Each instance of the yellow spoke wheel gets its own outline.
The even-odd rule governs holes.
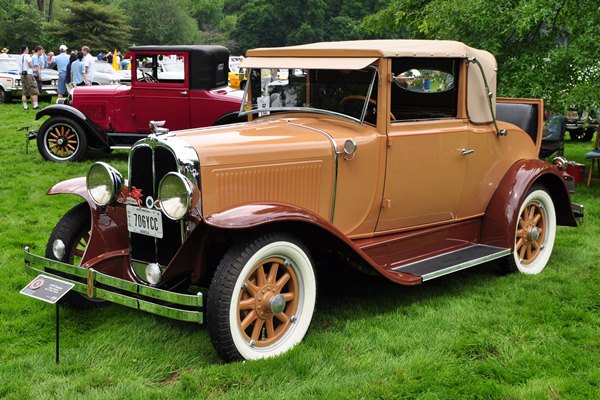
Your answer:
[[[37,141],[38,149],[43,157],[47,160],[57,162],[80,161],[85,153],[87,146],[87,140],[86,135],[79,123],[72,119],[67,117],[58,117],[54,116],[46,120],[38,132]]]

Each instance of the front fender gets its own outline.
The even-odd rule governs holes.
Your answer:
[[[126,216],[124,207],[107,207],[100,209],[92,200],[87,190],[85,177],[79,177],[57,183],[48,190],[47,195],[70,194],[77,195],[87,202],[92,216],[91,225],[91,234],[86,251],[80,264],[84,265],[91,260],[103,257],[106,253],[118,252],[122,255],[128,254],[129,243],[128,242],[128,233]]]
[[[317,229],[313,231],[318,232],[328,238],[337,240],[329,240],[317,243],[324,249],[331,249],[337,241],[343,248],[352,252],[382,275],[395,282],[405,285],[413,285],[421,283],[421,278],[414,275],[389,271],[378,264],[351,240],[327,220],[305,209],[291,205],[274,203],[258,204],[254,203],[240,206],[207,216],[204,220],[205,224],[213,228],[241,230],[274,225],[281,223],[304,224]]]
[[[543,160],[522,160],[515,163],[508,171],[497,188],[487,208],[482,227],[481,242],[485,244],[513,249],[518,211],[530,187],[537,183],[543,185],[551,196],[555,206],[558,225],[577,226],[571,207],[570,199],[563,175],[557,168]]]
[[[36,114],[36,121],[45,116],[53,117],[58,116],[71,118],[80,124],[86,132],[89,138],[101,148],[110,146],[108,136],[105,132],[92,121],[85,116],[80,110],[69,105],[61,104],[54,104],[44,108]]]

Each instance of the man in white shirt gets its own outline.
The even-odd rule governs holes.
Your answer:
[[[31,97],[33,109],[39,109],[38,100],[38,95],[39,93],[37,83],[33,76],[33,65],[32,60],[29,54],[29,48],[25,44],[20,46],[21,54],[19,60],[19,71],[21,78],[23,109],[28,110],[27,97]]]
[[[95,72],[95,61],[94,57],[90,54],[90,50],[88,46],[82,46],[82,50],[84,57],[83,61],[85,66],[85,78],[86,76],[85,83],[87,85],[92,85]]]
[[[0,57],[1,58],[7,59],[9,58],[8,53],[9,49],[8,48],[4,48],[1,50]]]

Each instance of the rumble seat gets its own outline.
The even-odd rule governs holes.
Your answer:
[[[538,125],[537,127],[538,115],[537,105],[531,104],[502,102],[498,102],[496,105],[497,120],[511,123],[519,127],[529,134],[529,135],[535,143],[537,139]]]

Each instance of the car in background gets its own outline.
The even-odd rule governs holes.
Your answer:
[[[119,84],[120,82],[119,76],[112,66],[112,65],[104,61],[95,61],[95,71],[92,83],[92,85],[112,85]]]
[[[598,128],[599,118],[600,116],[597,110],[593,109],[589,110],[579,110],[573,106],[565,113],[566,123],[566,128],[572,141],[591,141]]]
[[[13,58],[9,58],[7,59],[0,59],[0,103],[5,103],[10,101],[14,98],[20,98],[22,93],[21,78],[17,61]],[[55,70],[42,70],[42,91],[39,95],[40,100],[46,101],[50,101],[53,95],[57,94],[57,89],[58,75]]]
[[[243,59],[243,56],[231,56],[229,59],[229,70],[228,77],[229,85],[231,88],[244,90],[247,81],[246,68],[240,68],[240,64]]]
[[[150,133],[150,121],[165,121],[165,128],[175,130],[224,124],[246,120],[238,116],[241,106],[242,92],[227,87],[227,66],[229,51],[221,46],[139,46],[131,47],[128,54],[135,66],[151,63],[149,68],[136,70],[130,85],[111,85],[74,87],[65,103],[48,106],[37,114],[36,119],[48,117],[37,132],[37,148],[46,160],[58,162],[78,161],[83,158],[88,149],[105,151],[117,148],[127,148]]]

